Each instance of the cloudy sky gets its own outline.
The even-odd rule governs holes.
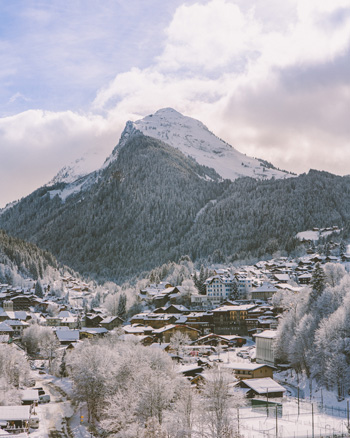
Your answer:
[[[350,0],[146,0],[69,0],[0,0],[0,207],[27,194],[47,182],[65,165],[86,154],[93,157],[96,168],[108,156],[117,142],[126,121],[138,119],[163,107],[172,107],[186,115],[199,119],[216,134],[245,154],[270,160],[278,167],[299,173],[306,172],[311,168],[325,170],[342,175],[350,173]]]

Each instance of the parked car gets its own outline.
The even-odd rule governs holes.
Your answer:
[[[39,398],[39,404],[48,403],[50,402],[50,395],[46,394],[44,395],[40,395]]]
[[[37,390],[38,390],[38,395],[40,396],[45,394],[45,392],[42,387],[37,387],[32,389]]]

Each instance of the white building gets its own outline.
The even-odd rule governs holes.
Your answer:
[[[207,279],[205,282],[207,295],[207,299],[214,305],[219,305],[223,301],[228,299],[233,290],[233,285],[236,281],[234,277],[229,274],[225,274],[223,275],[216,275]]]
[[[263,363],[274,366],[275,364],[274,343],[276,336],[277,331],[270,330],[266,330],[258,334],[254,335],[256,343],[256,363]]]

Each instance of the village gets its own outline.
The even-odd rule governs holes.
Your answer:
[[[8,284],[0,284],[0,344],[17,350],[30,367],[30,373],[16,383],[20,403],[0,407],[0,437],[49,436],[55,430],[67,437],[67,426],[73,436],[90,436],[83,403],[73,408],[70,401],[74,391],[63,358],[90,340],[111,336],[116,336],[126,342],[136,342],[148,348],[161,350],[170,356],[178,373],[185,377],[195,389],[206,383],[206,371],[215,368],[231,375],[232,385],[244,395],[245,402],[235,410],[239,431],[237,437],[304,437],[349,436],[349,402],[315,391],[311,395],[305,382],[296,382],[288,364],[279,362],[275,355],[274,343],[279,322],[284,310],[279,297],[288,294],[300,293],[311,282],[316,265],[339,264],[349,270],[350,255],[338,251],[338,255],[310,253],[294,261],[283,257],[237,268],[212,268],[212,275],[204,281],[205,293],[193,293],[187,299],[187,305],[179,303],[183,297],[182,287],[165,282],[149,284],[138,292],[144,310],[125,320],[119,315],[110,315],[103,306],[82,306],[82,300],[94,295],[87,284],[69,276],[62,278],[70,299],[58,298],[50,294],[50,285],[46,285],[42,298],[35,293],[35,286],[27,288],[15,288]],[[48,338],[49,346],[33,351],[28,345],[25,332],[38,326],[49,331],[53,336]]]

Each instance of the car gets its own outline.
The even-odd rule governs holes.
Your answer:
[[[38,391],[38,395],[40,396],[45,394],[45,392],[42,387],[35,387],[37,388],[33,388],[33,389]]]
[[[43,370],[39,370],[39,374],[45,374],[47,373]]]
[[[39,404],[48,403],[49,403],[51,399],[50,400],[50,395],[46,394],[44,395],[39,395]]]

